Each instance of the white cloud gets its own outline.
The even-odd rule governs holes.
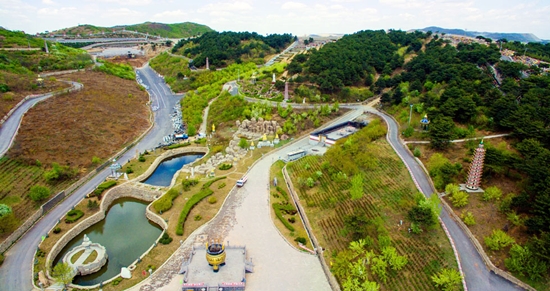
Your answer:
[[[280,7],[285,10],[289,10],[302,9],[307,7],[307,5],[303,3],[297,2],[286,2]]]
[[[127,8],[118,8],[116,9],[109,9],[103,13],[101,15],[102,18],[110,18],[129,17],[135,17],[143,15],[143,13],[135,10],[131,10]]]
[[[162,20],[166,18],[179,17],[184,17],[189,15],[188,13],[178,9],[179,10],[166,11],[162,11],[164,12],[154,14],[153,17],[154,19],[158,19]]]
[[[42,3],[48,5],[55,5],[58,3],[53,2],[55,1],[49,0],[42,0]]]
[[[121,6],[142,6],[150,4],[152,4],[152,0],[95,0],[92,2],[97,2],[110,3],[117,4]]]

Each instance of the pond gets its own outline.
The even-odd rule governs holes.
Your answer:
[[[193,154],[189,155],[177,156],[163,161],[159,165],[155,170],[152,175],[147,178],[143,183],[156,186],[170,186],[173,177],[175,173],[179,170],[185,165],[193,162],[203,156],[203,154]]]
[[[73,281],[74,284],[85,286],[94,285],[107,280],[119,274],[122,267],[127,267],[142,255],[156,240],[160,235],[162,231],[159,226],[149,221],[145,215],[145,210],[148,203],[130,198],[123,198],[115,201],[109,209],[105,219],[91,226],[69,242],[56,258],[56,263],[62,259],[64,255],[74,247],[82,244],[84,233],[88,236],[93,243],[99,243],[105,247],[108,255],[108,263],[98,272],[85,276],[77,276]]]

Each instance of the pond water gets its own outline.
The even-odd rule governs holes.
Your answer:
[[[143,183],[144,183],[156,186],[169,186],[175,173],[179,170],[185,165],[193,162],[203,156],[202,154],[193,154],[191,155],[186,155],[174,157],[163,161],[159,165],[150,177],[146,179]]]
[[[84,234],[88,236],[93,243],[99,243],[105,247],[108,255],[108,263],[98,272],[85,276],[76,276],[72,283],[84,286],[94,285],[107,280],[119,274],[122,267],[127,267],[146,251],[156,240],[160,235],[162,231],[159,226],[149,221],[145,215],[145,210],[148,203],[129,198],[123,198],[115,201],[110,208],[105,219],[95,224],[84,231],[72,240],[67,245],[56,258],[56,263],[62,259],[65,254],[75,247],[82,243]]]

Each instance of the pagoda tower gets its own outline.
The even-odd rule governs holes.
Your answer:
[[[479,189],[482,173],[485,154],[485,149],[482,139],[478,147],[475,151],[474,156],[472,162],[470,166],[469,172],[466,184],[466,188],[470,190],[477,190]]]

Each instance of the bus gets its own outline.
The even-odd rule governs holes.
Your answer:
[[[293,161],[305,156],[306,156],[307,152],[304,150],[298,150],[288,153],[287,158],[288,161]]]
[[[246,175],[245,177],[243,177],[237,181],[236,185],[239,187],[241,187],[246,183],[247,179]]]

